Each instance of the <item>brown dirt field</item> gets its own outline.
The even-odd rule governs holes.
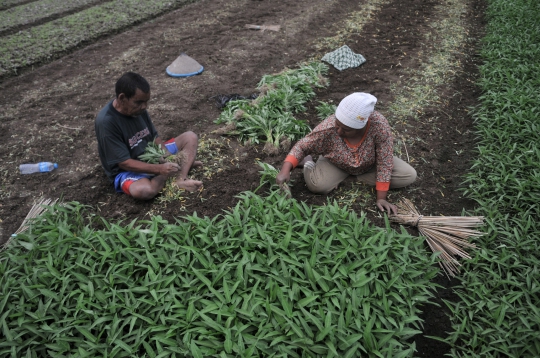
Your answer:
[[[261,76],[297,66],[299,62],[321,55],[334,49],[315,50],[315,40],[338,33],[342,22],[350,12],[361,9],[366,0],[285,0],[277,2],[248,0],[202,0],[118,34],[105,38],[53,62],[23,71],[21,75],[0,81],[0,98],[3,112],[0,116],[0,244],[17,230],[36,198],[42,197],[87,203],[98,214],[110,220],[144,218],[151,214],[159,214],[169,221],[196,212],[200,216],[212,217],[235,205],[236,195],[242,191],[255,189],[260,183],[256,158],[279,168],[286,153],[271,157],[264,155],[261,146],[241,146],[232,138],[223,138],[210,133],[219,127],[213,121],[220,115],[212,97],[218,94],[252,94]],[[200,193],[186,194],[183,201],[162,204],[158,198],[141,203],[125,195],[115,193],[105,176],[98,159],[94,128],[94,116],[114,96],[114,83],[125,71],[135,71],[145,76],[152,86],[152,99],[149,112],[161,136],[166,139],[188,130],[195,131],[207,144],[217,139],[224,144],[213,153],[222,160],[210,178],[203,178],[204,188]],[[463,64],[453,81],[440,88],[441,103],[425,110],[418,120],[393,124],[397,133],[406,130],[409,136],[423,139],[405,149],[419,175],[418,180],[407,189],[390,191],[390,201],[397,202],[401,196],[412,199],[424,215],[460,215],[463,209],[470,209],[474,206],[460,195],[461,176],[469,168],[474,149],[473,122],[467,111],[474,105],[479,94],[473,83],[477,75],[476,41],[474,37],[458,60]],[[330,87],[318,91],[316,101],[298,118],[308,120],[313,128],[318,122],[315,109],[318,101],[338,103],[344,96],[355,91],[370,92],[379,99],[377,108],[384,116],[386,106],[393,101],[390,86],[399,81],[406,83],[407,69],[419,68],[423,53],[433,44],[427,44],[423,35],[429,29],[428,24],[438,20],[433,7],[443,0],[390,0],[380,7],[360,32],[349,36],[347,45],[368,60],[361,67],[340,71],[330,68]],[[442,276],[437,282],[444,286],[438,293],[440,307],[429,306],[424,309],[425,336],[443,336],[451,328],[441,299],[453,299],[450,282]],[[165,69],[181,52],[185,52],[203,65],[206,70],[200,75],[188,78],[173,78],[166,75]],[[478,38],[483,28],[483,1],[470,0],[468,10],[464,15],[469,33]],[[305,186],[299,169],[293,172],[292,196],[309,204],[324,205],[328,198],[311,194]],[[441,357],[450,350],[448,346],[420,335],[415,338],[419,357]],[[18,173],[18,164],[41,161],[56,161],[60,167],[51,173],[23,176]],[[352,204],[351,210],[364,210],[376,225],[383,225],[383,217],[376,211],[374,193],[369,199]],[[245,30],[244,24],[280,24],[280,32]],[[339,199],[353,184],[347,180],[340,189],[329,195],[329,199]],[[203,172],[195,172],[194,177],[202,178]]]

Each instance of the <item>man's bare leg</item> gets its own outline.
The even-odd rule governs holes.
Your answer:
[[[149,200],[153,198],[162,190],[166,183],[167,177],[159,175],[152,178],[143,178],[136,181],[131,184],[129,188],[130,193],[133,198],[140,200]]]
[[[175,138],[175,142],[179,152],[182,151],[184,154],[184,162],[177,176],[176,185],[180,188],[192,192],[199,190],[203,184],[201,181],[193,180],[188,178],[188,174],[192,167],[202,166],[201,162],[195,160],[198,146],[198,137],[194,132],[188,131]]]

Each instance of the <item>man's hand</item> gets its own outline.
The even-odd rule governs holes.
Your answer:
[[[177,163],[166,162],[168,163],[160,164],[159,176],[160,175],[162,175],[168,177],[173,175],[177,173],[180,169],[180,168]]]
[[[394,214],[392,215],[397,215],[397,206],[394,205],[386,201],[386,199],[377,199],[377,206],[381,211],[385,211],[389,214],[388,215]]]

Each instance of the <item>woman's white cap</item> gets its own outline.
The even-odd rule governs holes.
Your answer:
[[[360,129],[365,127],[369,117],[374,110],[375,105],[377,101],[377,98],[370,94],[366,93],[356,92],[345,97],[339,104],[335,113],[336,118],[343,124],[354,129]]]

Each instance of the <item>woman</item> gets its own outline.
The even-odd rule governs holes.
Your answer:
[[[277,184],[281,185],[290,180],[290,171],[298,166],[304,168],[304,177],[309,190],[315,193],[326,194],[337,187],[347,176],[354,175],[360,181],[375,186],[377,194],[377,207],[382,211],[397,214],[397,207],[387,201],[387,193],[390,188],[400,188],[411,184],[416,178],[416,171],[410,165],[393,155],[393,138],[390,127],[386,119],[378,112],[374,110],[377,99],[371,94],[358,92],[345,97],[339,104],[334,115],[330,116],[321,123],[308,135],[296,143],[287,156],[283,165],[276,179]],[[312,155],[319,155],[317,162],[313,162]]]

